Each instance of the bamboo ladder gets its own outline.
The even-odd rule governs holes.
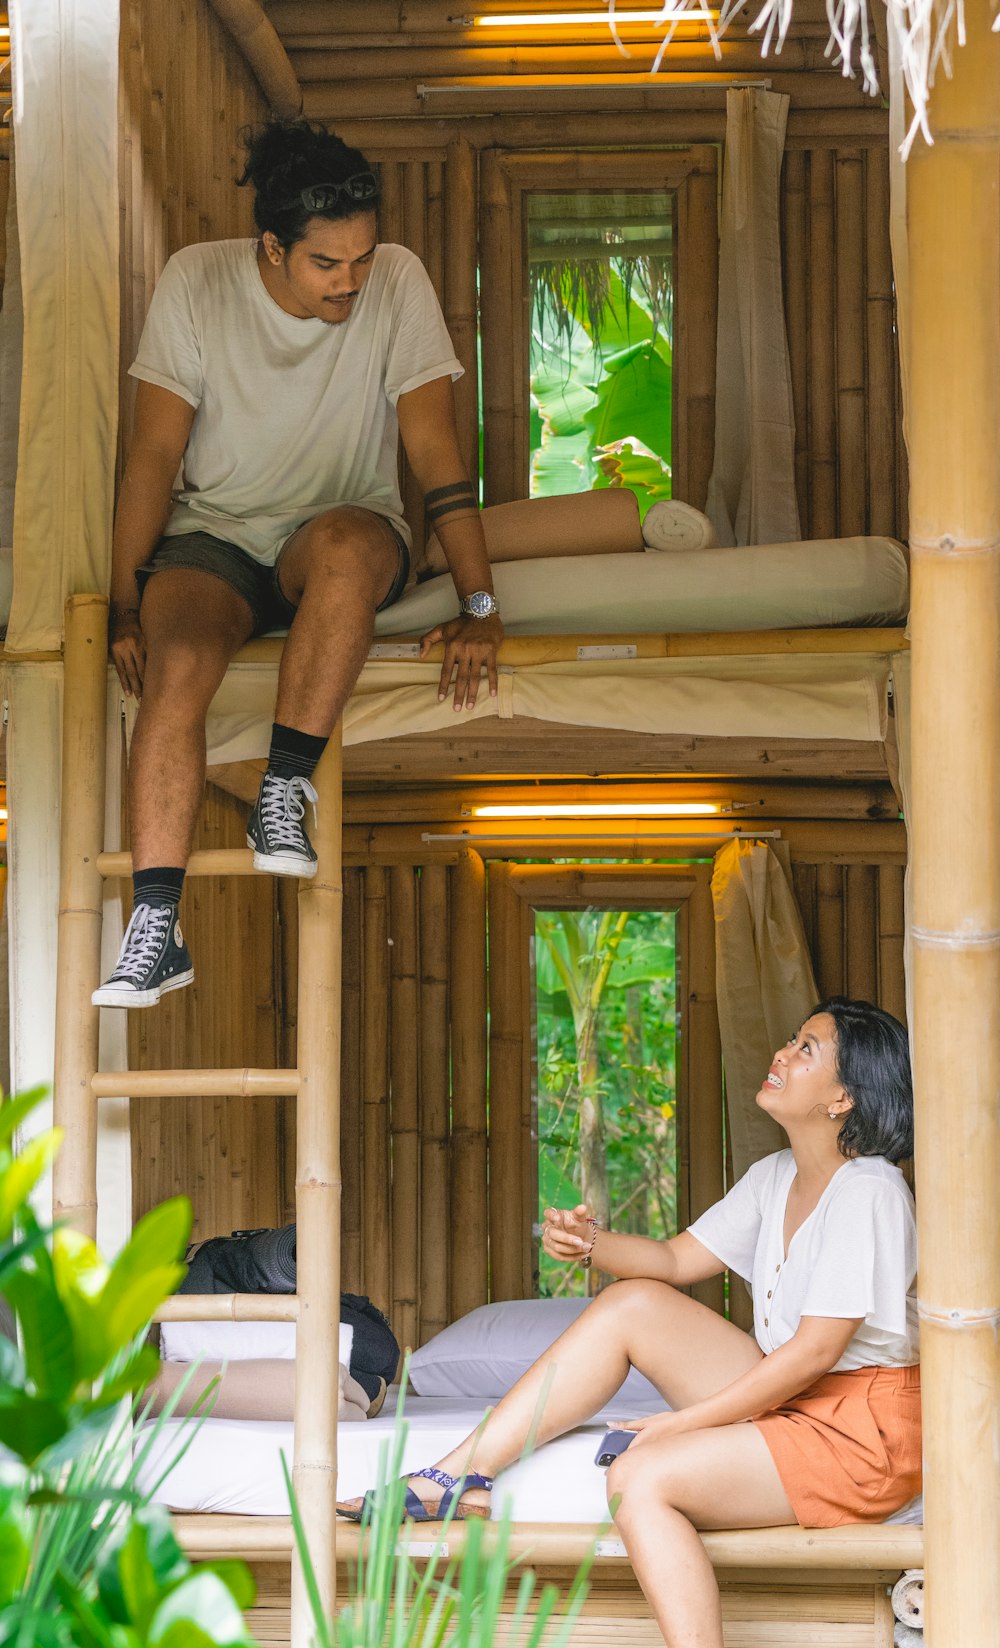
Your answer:
[[[54,1215],[92,1237],[96,1234],[97,1101],[103,1097],[294,1096],[297,1101],[296,1217],[297,1225],[297,1292],[293,1295],[188,1295],[165,1302],[157,1319],[296,1321],[297,1339],[293,1476],[324,1606],[332,1614],[336,1592],[335,1510],[340,1280],[340,1013],[342,881],[341,860],[342,800],[340,730],[336,731],[313,777],[317,793],[317,875],[299,885],[298,1068],[97,1072],[99,1013],[89,998],[99,982],[104,879],[130,873],[130,855],[102,853],[106,779],[107,600],[99,595],[76,595],[66,603],[54,1101],[55,1119],[66,1135],[54,1169]],[[221,850],[194,853],[187,872],[192,875],[254,874],[251,850]],[[291,1646],[308,1648],[310,1612],[299,1561],[293,1552]]]

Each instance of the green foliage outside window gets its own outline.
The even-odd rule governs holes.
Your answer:
[[[539,1146],[539,1205],[568,1207],[585,1200],[600,1221],[616,1229],[663,1239],[677,1233],[676,1088],[677,1055],[676,924],[673,912],[583,911],[535,912],[537,1119]],[[551,1260],[540,1251],[539,1292],[543,1297],[587,1292],[588,1273]]]

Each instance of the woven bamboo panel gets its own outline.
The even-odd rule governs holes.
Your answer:
[[[166,7],[154,0],[124,0],[121,8],[119,128],[121,212],[122,343],[122,450],[127,448],[132,400],[127,368],[132,363],[155,281],[167,257],[188,243],[251,233],[251,192],[234,187],[243,165],[237,136],[242,128],[265,117],[264,99],[237,47],[204,0],[188,0]]]
[[[859,1584],[856,1576],[844,1576],[842,1584],[829,1577],[819,1583],[773,1584],[765,1574],[757,1584],[732,1583],[720,1576],[726,1648],[891,1648],[893,1622],[883,1586],[873,1579]],[[569,1640],[570,1648],[605,1648],[610,1640],[627,1648],[662,1648],[662,1638],[631,1570],[619,1566],[604,1568],[599,1561],[592,1574],[590,1594]],[[288,1637],[287,1570],[274,1563],[254,1567],[258,1585],[257,1605],[249,1615],[250,1628],[261,1643],[286,1648]],[[538,1576],[540,1582],[554,1581],[564,1593],[573,1577],[568,1569],[544,1570]],[[525,1640],[523,1634],[514,1635],[508,1628],[493,1639],[504,1648],[512,1648]]]

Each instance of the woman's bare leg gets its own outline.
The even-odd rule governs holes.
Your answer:
[[[796,1522],[768,1446],[754,1425],[747,1422],[656,1441],[637,1440],[608,1472],[609,1504],[620,1498],[614,1518],[668,1648],[724,1648],[720,1598],[714,1572],[696,1528],[779,1526]]]
[[[606,1405],[634,1365],[656,1386],[671,1407],[684,1407],[725,1387],[755,1364],[762,1354],[752,1338],[711,1310],[660,1281],[637,1280],[618,1283],[604,1290],[502,1399],[482,1426],[436,1464],[440,1470],[456,1477],[468,1469],[492,1478],[521,1454],[530,1436],[539,1445],[582,1423]],[[425,1477],[410,1480],[415,1492],[430,1506],[439,1501],[442,1490]],[[470,1504],[485,1502],[483,1491],[469,1490]]]

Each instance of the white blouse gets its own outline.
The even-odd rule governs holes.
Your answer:
[[[783,1230],[788,1194],[797,1169],[791,1149],[783,1150],[758,1161],[724,1198],[689,1226],[690,1234],[752,1286],[755,1339],[766,1354],[791,1340],[803,1316],[864,1319],[832,1371],[913,1365],[919,1361],[916,1297],[916,1230],[913,1198],[900,1170],[882,1157],[861,1157],[845,1162],[835,1173],[816,1206],[792,1237],[785,1256]]]

